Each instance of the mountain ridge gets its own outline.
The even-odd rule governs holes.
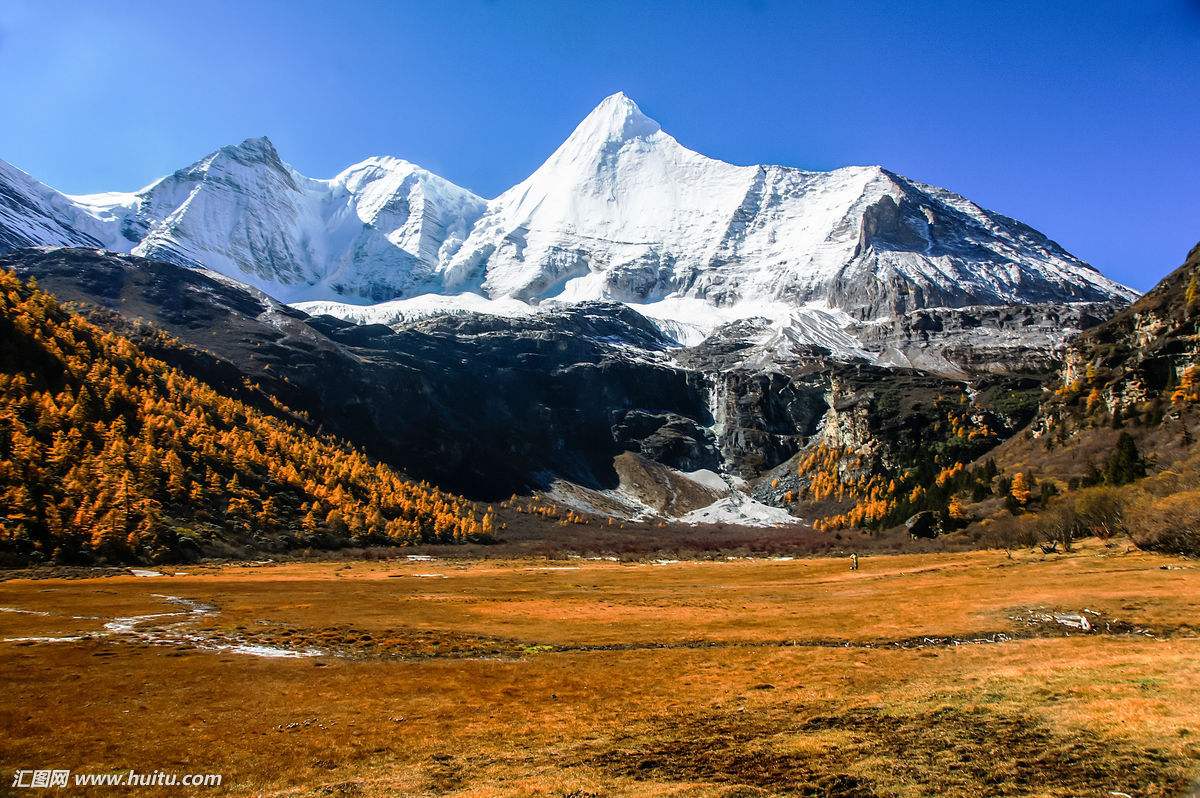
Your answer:
[[[0,248],[10,250],[25,246],[92,246],[216,271],[282,298],[346,297],[378,301],[426,282],[443,246],[463,238],[485,200],[410,162],[388,156],[373,156],[351,165],[330,179],[308,178],[282,160],[269,138],[259,137],[223,147],[135,192],[65,195],[41,184],[14,167],[0,162]],[[23,200],[22,193],[41,199],[40,205]],[[55,227],[39,218],[58,221],[55,214],[66,218]],[[40,215],[21,211],[33,207]]]
[[[922,307],[1045,301],[1131,300],[1136,294],[1112,282],[1033,229],[951,193],[873,165],[815,172],[774,165],[735,166],[684,148],[622,93],[607,97],[529,178],[495,198],[447,268],[449,286],[498,297],[614,300],[647,304],[670,296],[696,297],[718,306],[779,301],[795,306],[820,300],[861,320],[900,313]]]
[[[94,246],[211,269],[290,301],[338,300],[356,304],[470,292],[489,300],[514,299],[522,302],[604,300],[650,305],[666,299],[695,299],[711,307],[822,304],[859,321],[901,315],[914,309],[1041,302],[1130,301],[1137,293],[1113,282],[1030,227],[949,192],[871,165],[818,172],[777,165],[736,166],[685,148],[622,92],[605,98],[531,176],[489,201],[403,159],[374,155],[325,180],[306,177],[286,163],[265,136],[226,146],[133,193],[63,195],[0,161],[0,251],[27,246]]]

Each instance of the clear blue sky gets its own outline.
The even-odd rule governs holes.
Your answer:
[[[1117,279],[1144,290],[1180,261],[1200,236],[1200,0],[863,2],[515,2],[308,2],[192,2],[0,0],[0,157],[70,193],[136,188],[225,144],[265,133],[303,173],[323,178],[370,154],[391,154],[414,161],[485,196],[493,196],[530,173],[604,95],[623,89],[687,147],[736,163],[772,162],[817,169],[872,162],[955,191],[1033,225]]]

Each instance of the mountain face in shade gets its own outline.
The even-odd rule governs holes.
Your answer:
[[[727,317],[782,317],[812,304],[844,315],[844,322],[889,318],[925,308],[1131,300],[1135,293],[1109,280],[1029,226],[988,211],[953,193],[871,166],[814,172],[774,165],[735,166],[686,149],[622,93],[604,99],[533,175],[489,202],[409,162],[386,157],[370,158],[327,180],[309,179],[285,163],[265,137],[228,146],[136,192],[67,196],[0,161],[0,251],[27,246],[78,246],[104,248],[217,271],[287,301],[340,300],[355,305],[432,295],[470,295],[483,300],[614,300],[654,308],[647,315],[681,321],[720,307]]]
[[[502,317],[474,313],[440,314],[392,325],[355,324],[326,316],[312,316],[215,274],[164,262],[88,249],[58,248],[52,251],[25,250],[0,257],[0,265],[81,308],[94,322],[134,339],[143,349],[235,398],[255,388],[412,477],[489,501],[533,488],[578,491],[596,510],[630,518],[648,512],[640,485],[660,482],[666,494],[682,497],[698,471],[704,487],[736,487],[777,505],[785,487],[775,491],[775,478],[796,477],[796,459],[820,444],[869,456],[891,470],[920,466],[934,454],[967,462],[999,438],[959,436],[944,418],[949,409],[971,414],[996,436],[1006,436],[1025,422],[1042,391],[1037,376],[984,375],[968,383],[911,369],[840,361],[823,349],[779,342],[746,348],[744,324],[732,323],[696,346],[679,348],[651,320],[620,303],[585,302],[547,307],[526,316]],[[182,349],[160,335],[164,332],[189,345]]]

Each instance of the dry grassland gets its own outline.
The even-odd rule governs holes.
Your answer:
[[[15,767],[224,773],[224,787],[195,790],[202,795],[711,796],[1177,796],[1200,775],[1200,563],[1089,543],[1071,555],[968,553],[864,557],[859,572],[834,559],[626,564],[601,561],[403,561],[182,568],[183,575],[5,581],[0,586],[0,757],[5,789]],[[1088,618],[1089,633],[1054,619],[1055,612]],[[154,790],[97,790],[95,794],[154,794]]]

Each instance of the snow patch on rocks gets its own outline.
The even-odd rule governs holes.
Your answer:
[[[719,500],[713,504],[691,512],[677,519],[682,522],[692,524],[702,524],[721,523],[748,526],[773,527],[800,523],[800,520],[790,515],[786,510],[764,504],[741,492],[735,492],[729,496]]]

